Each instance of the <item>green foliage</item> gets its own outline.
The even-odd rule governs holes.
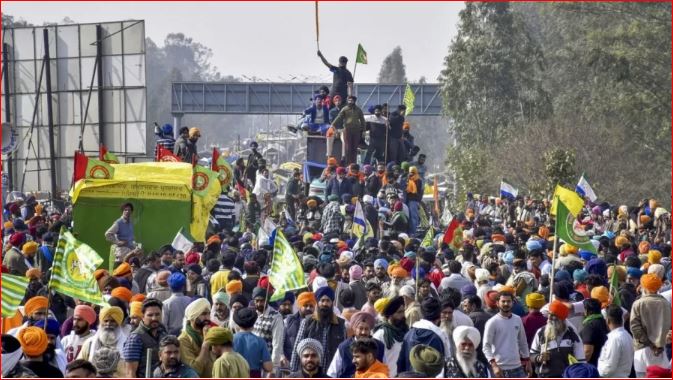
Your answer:
[[[565,187],[574,188],[577,178],[577,173],[575,167],[575,155],[573,151],[556,148],[548,151],[544,154],[545,174],[547,178],[548,191],[552,192],[556,185],[559,184]]]
[[[405,66],[403,62],[401,47],[397,46],[393,50],[384,60],[381,67],[378,77],[378,83],[385,84],[399,84],[407,82]]]
[[[478,3],[468,2],[461,13],[457,36],[450,46],[441,78],[444,88],[444,110],[453,121],[453,131],[461,151],[478,150],[489,152],[480,169],[490,177],[483,188],[469,188],[475,192],[494,192],[501,177],[511,179],[514,185],[537,195],[557,180],[575,186],[578,173],[563,173],[549,167],[550,162],[562,162],[552,152],[562,147],[561,151],[574,153],[574,170],[587,173],[600,200],[636,203],[640,198],[650,196],[670,202],[671,170],[671,3]],[[465,176],[470,171],[456,167],[464,161],[448,156],[449,167]]]

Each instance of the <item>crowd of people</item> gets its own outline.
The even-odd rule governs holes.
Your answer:
[[[143,252],[134,238],[132,202],[121,205],[121,214],[104,235],[115,248],[114,270],[99,269],[93,274],[107,305],[93,305],[47,289],[59,230],[72,225],[72,210],[47,209],[30,197],[4,205],[2,272],[25,277],[30,281],[17,314],[2,321],[2,377],[304,377],[340,378],[445,377],[671,377],[671,214],[651,198],[635,206],[587,202],[576,220],[597,252],[583,250],[557,239],[548,201],[521,196],[509,199],[468,194],[466,202],[452,212],[459,225],[456,239],[446,243],[438,214],[424,221],[423,193],[426,171],[420,152],[404,127],[403,105],[388,116],[383,107],[375,107],[366,122],[360,112],[339,111],[332,120],[330,108],[339,107],[339,93],[331,93],[329,103],[321,96],[308,114],[323,121],[342,122],[346,150],[358,146],[365,123],[383,120],[383,128],[399,124],[401,132],[393,147],[372,136],[362,161],[353,151],[345,152],[341,161],[329,156],[322,178],[327,184],[324,197],[308,196],[298,170],[288,184],[283,207],[277,207],[276,188],[256,143],[249,158],[235,162],[233,183],[220,194],[205,240],[184,253],[167,244],[155,251]],[[270,301],[275,291],[268,276],[274,249],[268,225],[281,229],[304,268],[306,286],[284,294],[280,300]],[[173,150],[190,162],[200,131],[187,128]],[[371,232],[358,239],[352,234],[355,222],[371,226]],[[325,62],[336,75],[345,75],[345,61],[337,68]],[[360,221],[354,212],[361,207],[366,221]],[[358,129],[349,130],[349,123],[359,123]]]

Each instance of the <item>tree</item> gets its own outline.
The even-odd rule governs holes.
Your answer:
[[[384,60],[381,67],[378,77],[378,83],[383,84],[401,84],[407,82],[405,66],[403,62],[402,51],[400,46],[396,46],[393,50]]]

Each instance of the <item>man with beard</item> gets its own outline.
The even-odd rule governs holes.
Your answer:
[[[152,371],[159,366],[159,357],[158,353],[159,343],[163,337],[167,335],[165,327],[161,324],[162,308],[161,302],[155,299],[148,298],[142,303],[143,319],[138,328],[133,331],[129,336],[124,347],[122,356],[124,360],[125,364],[126,377],[134,378],[146,377],[146,372],[147,361],[150,361],[150,370]],[[147,356],[148,348],[150,351],[150,357]]]
[[[301,363],[301,367],[300,371],[293,372],[287,377],[292,378],[330,378],[325,373],[321,367],[320,364],[322,360],[323,352],[322,346],[319,341],[307,337],[297,344],[297,352],[300,358]]]
[[[373,281],[378,284],[381,285],[390,281],[390,277],[388,275],[387,270],[389,265],[387,259],[380,258],[374,261],[374,267],[375,277]]]
[[[91,330],[90,326],[96,322],[97,316],[93,308],[87,305],[77,305],[74,311],[73,320],[73,328],[69,335],[62,338],[61,341],[66,357],[66,362],[69,363],[76,359],[80,351],[85,340],[92,336],[95,333]]]
[[[354,342],[350,349],[354,360],[352,360],[356,370],[355,374],[355,378],[389,378],[389,372],[388,367],[377,359],[377,341],[371,338],[364,338]]]
[[[139,326],[141,321],[143,317],[142,310],[142,301],[132,301],[129,305],[129,324],[131,328],[131,331],[135,330]]]
[[[364,339],[371,339],[371,332],[376,322],[375,317],[368,313],[360,311],[352,316],[350,320],[350,326],[354,336],[343,341],[338,347],[336,354],[335,354],[327,371],[327,375],[334,378],[349,378],[354,376],[356,368],[353,364],[353,359],[350,348],[354,342]],[[382,342],[375,340],[377,345],[376,358],[381,361],[383,360],[384,350],[384,346]]]
[[[410,359],[410,352],[413,347],[420,344],[424,344],[433,347],[441,354],[443,358],[447,358],[451,356],[451,347],[448,336],[439,326],[441,319],[441,304],[436,298],[425,298],[421,305],[422,319],[414,323],[409,331],[405,334],[397,365],[397,369],[398,373],[412,370]]]
[[[303,292],[297,297],[296,304],[299,309],[296,313],[286,317],[285,322],[283,349],[284,357],[282,361],[283,366],[287,366],[287,365],[292,357],[292,352],[293,346],[296,340],[298,331],[301,323],[305,318],[313,314],[316,306],[316,302],[315,295],[311,292]]]
[[[153,372],[153,377],[158,378],[194,378],[199,377],[196,371],[191,368],[180,361],[180,342],[174,335],[166,335],[160,340],[159,347],[159,365]]]
[[[43,296],[35,296],[30,299],[25,303],[24,308],[24,314],[27,318],[26,322],[25,322],[20,326],[14,328],[8,331],[8,334],[17,337],[19,332],[23,329],[27,327],[35,325],[39,320],[44,320],[48,313],[48,306],[49,302],[47,298]]]
[[[526,373],[530,373],[529,351],[524,328],[520,317],[512,313],[513,294],[508,292],[501,292],[498,296],[498,301],[497,305],[500,309],[499,313],[493,316],[485,325],[483,351],[491,367],[493,374],[497,377],[527,377]]]
[[[363,305],[361,310],[369,313],[375,316],[377,315],[374,305],[382,296],[382,291],[381,287],[376,281],[371,281],[366,284],[365,288],[367,293],[367,302]]]
[[[227,293],[223,292],[218,292],[213,295],[213,307],[211,311],[210,320],[217,325],[221,327],[228,328],[228,324],[230,316],[230,311],[228,305],[230,298]]]
[[[569,307],[564,303],[558,300],[554,300],[549,306],[549,311],[548,322],[546,326],[539,329],[534,338],[532,343],[530,352],[532,361],[535,363],[535,367],[538,377],[561,377],[565,368],[570,365],[569,360],[569,355],[573,356],[580,362],[585,362],[585,356],[582,342],[572,324],[565,322],[570,312]]]
[[[25,359],[20,362],[22,366],[33,372],[40,378],[63,378],[63,373],[57,368],[49,364],[47,359],[44,356],[49,344],[46,332],[41,328],[33,326],[29,326],[21,330],[18,334],[17,338],[24,353]]]
[[[400,266],[395,266],[391,271],[391,281],[383,284],[382,289],[384,297],[392,298],[398,296],[401,288],[406,285],[406,281],[409,276],[409,272],[405,269]]]
[[[405,318],[407,326],[410,327],[415,323],[419,321],[423,318],[420,304],[417,300],[416,293],[412,285],[406,285],[401,288],[400,292],[400,296],[404,299],[405,309]]]
[[[452,335],[454,344],[456,348],[456,354],[449,361],[447,367],[447,377],[456,378],[479,377],[489,377],[487,367],[483,362],[478,359],[476,349],[479,345],[481,338],[479,331],[476,328],[467,326],[457,326]]]
[[[57,320],[50,318],[36,322],[34,326],[40,328],[44,329],[47,335],[48,343],[47,349],[43,354],[44,361],[57,368],[63,373],[65,373],[67,362],[59,339],[58,339],[60,331],[60,324]]]
[[[250,377],[250,368],[245,358],[233,350],[233,334],[231,330],[227,328],[217,327],[211,327],[206,334],[205,339],[210,345],[212,354],[217,358],[213,364],[212,378],[246,378]]]
[[[258,316],[252,331],[256,335],[264,339],[271,356],[274,367],[279,367],[281,358],[283,352],[284,330],[284,323],[282,315],[268,304],[267,295],[267,288],[256,287],[253,291],[253,300]]]
[[[454,328],[455,327],[453,317],[454,313],[455,305],[451,299],[445,298],[441,300],[440,324],[439,325],[440,329],[445,333],[447,337],[452,337]],[[451,351],[455,352],[456,348],[453,344],[453,340],[449,340],[451,345]]]
[[[295,302],[295,296],[293,292],[286,292],[284,298],[280,301],[278,311],[281,315],[284,320],[293,313],[293,306]]]
[[[313,315],[304,319],[300,324],[292,355],[290,367],[291,371],[298,371],[300,359],[296,349],[299,342],[306,338],[312,338],[318,340],[322,344],[324,352],[321,362],[321,368],[328,368],[329,362],[335,355],[339,344],[346,339],[346,334],[345,321],[334,314],[334,301],[335,295],[333,290],[327,286],[323,286],[315,290],[315,295],[318,302],[318,307]]]
[[[180,360],[198,373],[199,377],[209,377],[212,373],[212,365],[215,359],[210,353],[210,344],[203,339],[210,325],[210,303],[204,298],[199,298],[190,303],[185,310],[185,322],[181,334],[177,337],[180,344]]]
[[[383,322],[376,326],[373,337],[384,344],[384,353],[383,362],[388,366],[390,378],[397,376],[397,364],[402,346],[403,339],[408,329],[406,324],[405,315],[405,307],[403,297],[399,296],[390,300],[383,310],[382,315]]]
[[[123,320],[123,311],[117,306],[103,307],[99,314],[99,330],[84,342],[76,359],[84,359],[94,363],[97,353],[104,349],[110,350],[112,354],[119,356],[127,339],[127,335],[121,327]],[[116,368],[113,372],[114,377],[125,377],[123,362],[118,361]]]

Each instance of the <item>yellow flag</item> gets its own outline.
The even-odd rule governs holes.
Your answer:
[[[571,214],[575,217],[577,217],[581,210],[584,204],[584,200],[574,191],[563,187],[559,185],[557,185],[552,199],[556,199],[557,196],[567,207]],[[553,200],[550,211],[551,215],[556,215],[557,205]]]

